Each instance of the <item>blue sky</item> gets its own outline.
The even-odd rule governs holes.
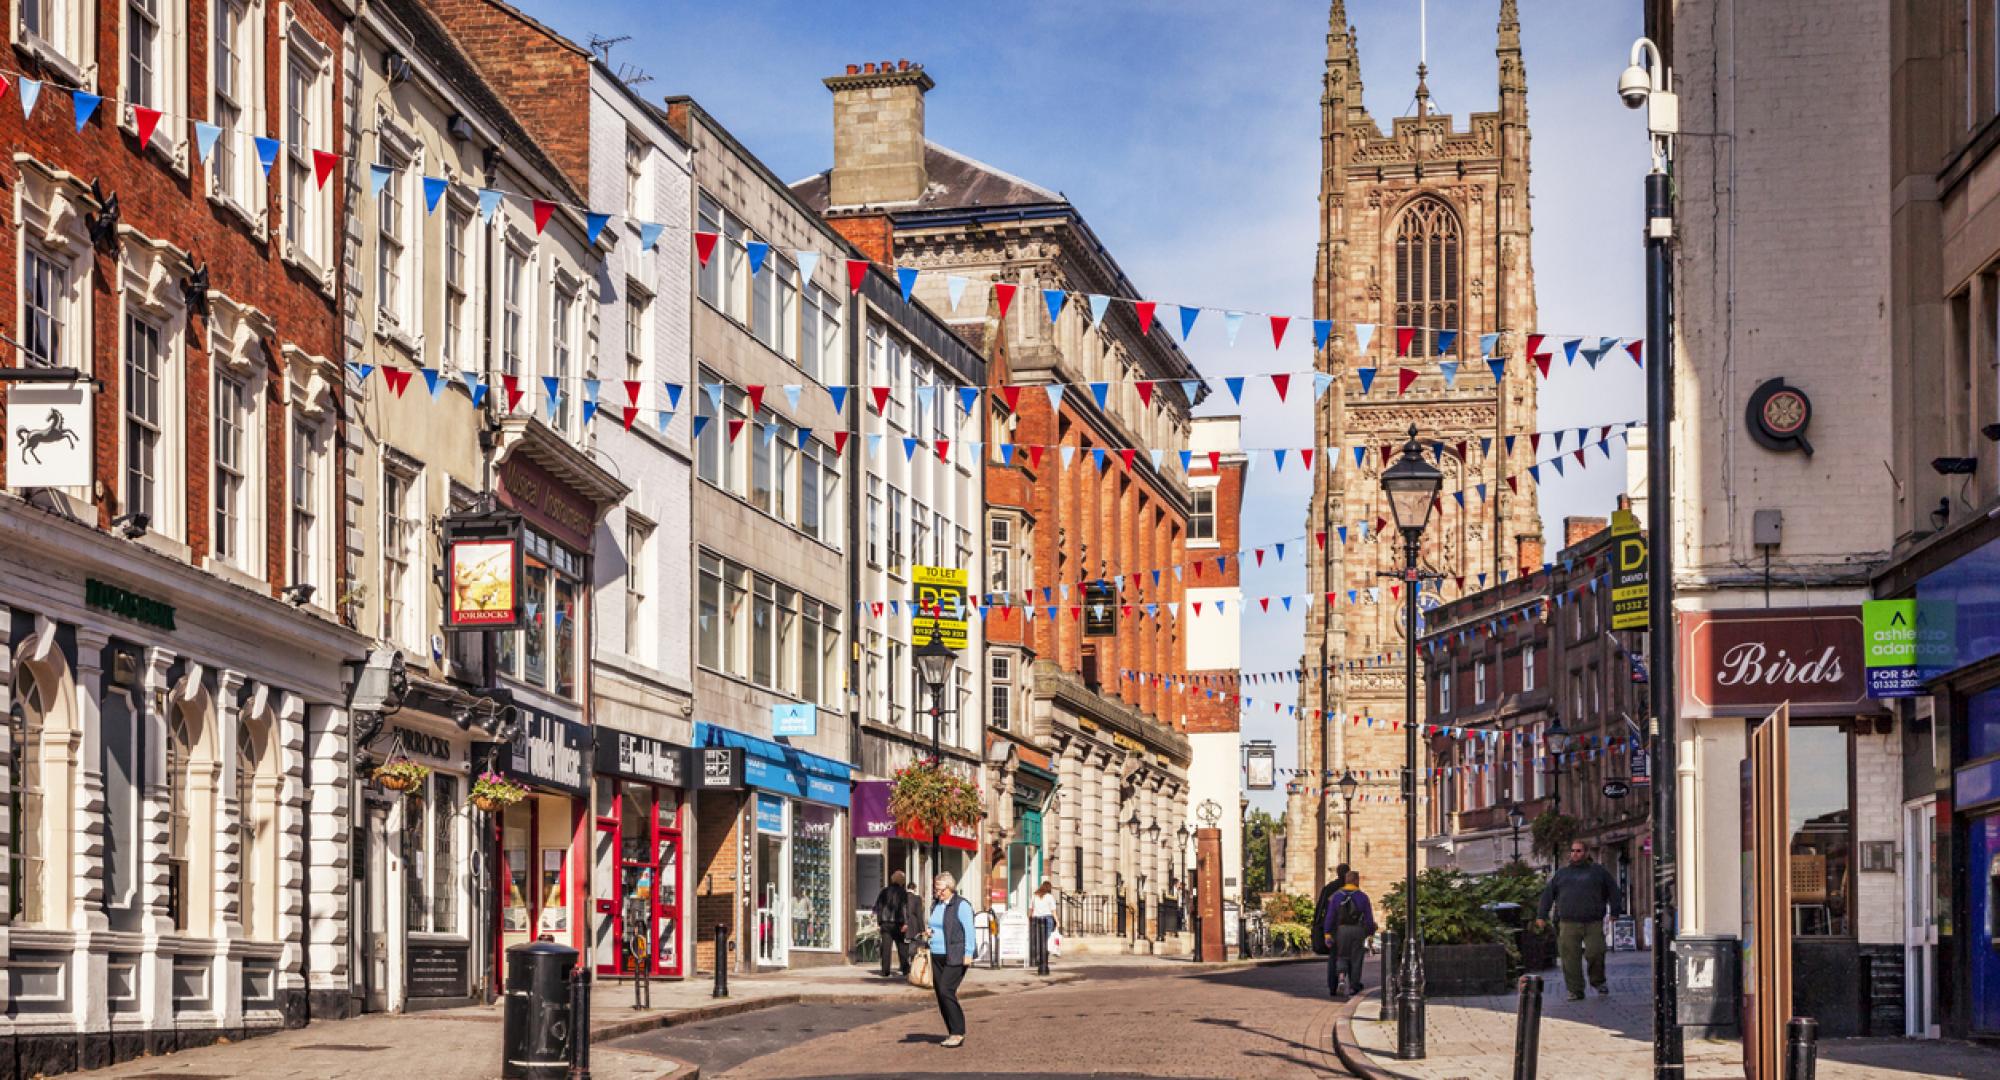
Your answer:
[[[1160,301],[1257,312],[1309,313],[1327,4],[1318,0],[1093,0],[1087,3],[1016,0],[1003,8],[885,0],[856,5],[770,0],[660,4],[657,0],[525,1],[522,8],[576,40],[630,34],[611,58],[651,74],[642,94],[691,93],[783,178],[802,178],[830,164],[832,103],[820,80],[852,63],[906,58],[924,64],[938,84],[926,101],[929,138],[1068,195],[1142,291]],[[1647,166],[1643,120],[1622,108],[1613,90],[1642,17],[1637,0],[1523,0],[1522,13],[1532,138],[1534,252],[1541,329],[1557,334],[1637,336],[1643,328],[1639,185]],[[1500,0],[1430,0],[1428,53],[1434,109],[1462,117],[1496,107],[1495,25]],[[1359,37],[1368,108],[1381,124],[1412,110],[1419,45],[1417,0],[1347,0]],[[1642,374],[1619,353],[1596,370],[1560,368],[1541,390],[1542,429],[1636,419],[1643,413]],[[1270,349],[1268,326],[1249,319],[1232,349],[1212,314],[1198,326],[1187,350],[1208,376],[1310,369],[1310,327],[1294,325],[1281,352]],[[1302,537],[1310,478],[1294,465],[1277,474],[1266,459],[1249,483],[1242,536],[1251,545]],[[1623,484],[1624,451],[1541,488],[1544,523],[1553,539],[1565,514],[1606,515]],[[1248,442],[1260,446],[1311,446],[1309,394],[1293,393],[1287,405],[1253,389],[1242,403]],[[1302,614],[1245,612],[1246,668],[1287,667],[1300,653]],[[1246,597],[1304,592],[1303,562],[1289,558],[1244,571]],[[1281,767],[1290,767],[1297,722],[1261,703],[1246,716],[1245,737],[1275,740]],[[1282,792],[1256,797],[1258,805],[1281,806]],[[1290,690],[1263,691],[1290,703]]]

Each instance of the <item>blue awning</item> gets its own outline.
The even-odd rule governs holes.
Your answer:
[[[849,764],[803,751],[793,747],[704,722],[695,724],[695,742],[698,747],[735,747],[744,752],[746,784],[754,788],[845,808],[849,806],[853,767]]]

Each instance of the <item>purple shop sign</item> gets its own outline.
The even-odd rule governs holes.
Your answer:
[[[892,781],[857,780],[853,783],[850,813],[854,837],[858,839],[884,839],[896,836],[896,825],[889,809]]]

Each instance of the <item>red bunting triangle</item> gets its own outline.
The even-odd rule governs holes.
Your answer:
[[[1125,469],[1128,473],[1133,467],[1136,453],[1136,448],[1125,448],[1118,451]]]
[[[1260,597],[1259,601],[1263,611],[1268,612],[1270,597]]]
[[[950,440],[946,439],[937,439],[935,443],[936,456],[942,462],[949,462],[949,454]]]
[[[337,166],[340,160],[338,155],[322,150],[313,150],[313,160],[316,183],[319,188],[323,189],[329,177]]]
[[[866,260],[848,259],[846,263],[847,277],[851,292],[858,292],[868,272],[869,264]]]
[[[385,366],[380,369],[384,377],[393,393],[400,399],[410,382],[412,373],[406,370]]]
[[[1587,463],[1584,449],[1580,448],[1572,452],[1580,467],[1587,467]]]
[[[1318,547],[1323,551],[1325,547],[1327,534],[1323,531],[1315,532],[1315,537]]]
[[[1390,587],[1393,599],[1399,598],[1400,594],[1400,586],[1392,584]]]
[[[1398,394],[1402,395],[1419,376],[1419,372],[1408,368],[1400,368],[1398,372]]]
[[[1466,441],[1460,440],[1455,445],[1456,456],[1462,461],[1466,460],[1467,456],[1468,445]]]
[[[630,403],[636,406],[638,404],[643,384],[638,380],[625,380],[624,385],[627,390]]]
[[[1547,379],[1549,376],[1552,354],[1534,354],[1533,359],[1541,374],[1542,378]]]
[[[1399,327],[1396,332],[1397,352],[1398,357],[1405,357],[1409,355],[1409,349],[1416,333],[1415,328]]]
[[[1526,343],[1527,346],[1526,351],[1528,355],[1533,356],[1537,355],[1540,350],[1540,346],[1545,339],[1547,335],[1543,334],[1529,334]]]
[[[1378,516],[1375,523],[1374,532],[1381,533],[1387,527],[1388,523],[1386,518]]]
[[[1004,319],[1017,290],[1017,286],[1012,283],[996,282],[993,286],[999,317]]]
[[[1518,483],[1516,475],[1508,475],[1505,479],[1511,491],[1518,493]]]
[[[1290,376],[1288,373],[1279,373],[1270,376],[1273,387],[1280,401],[1285,401],[1288,389]]]
[[[502,380],[509,413],[516,411],[524,395],[524,391],[519,386],[518,377],[511,375],[503,375]]]
[[[727,423],[728,436],[729,442],[733,443],[740,435],[745,425],[746,421],[742,419],[729,419]]]
[[[891,386],[871,386],[870,390],[877,414],[882,413],[891,393]]]
[[[1254,554],[1256,565],[1262,567],[1264,556],[1264,550],[1262,547],[1254,549]]]
[[[1045,451],[1045,447],[1039,444],[1032,444],[1027,447],[1032,467],[1039,470],[1042,458]]]
[[[1015,385],[1007,385],[1000,388],[1000,393],[1009,410],[1013,412],[1019,412],[1019,401],[1022,391],[1022,387]]]
[[[1531,446],[1531,450],[1538,452],[1540,442],[1543,435],[1539,432],[1533,432],[1529,434]]]
[[[1291,320],[1289,316],[1271,315],[1270,319],[1274,348],[1281,348],[1282,340]]]
[[[133,106],[134,118],[138,140],[141,147],[148,145],[155,130],[163,115],[159,110],[137,106]]]
[[[634,421],[640,410],[636,406],[627,406],[622,408],[622,418],[624,428],[629,431],[632,427]]]
[[[1156,306],[1155,302],[1149,301],[1134,301],[1134,312],[1138,319],[1142,336],[1148,333],[1153,322]]]
[[[844,454],[845,447],[850,437],[850,433],[844,430],[836,430],[833,436],[836,456]]]
[[[1381,444],[1380,453],[1381,461],[1384,465],[1388,462],[1395,451],[1395,446],[1389,443]]]
[[[531,203],[531,209],[537,235],[543,232],[555,209],[555,204],[546,200],[534,199]]]
[[[1073,604],[1069,609],[1073,622],[1079,620],[1081,616],[1081,607]]]
[[[704,232],[696,231],[694,235],[695,246],[698,258],[699,265],[705,267],[711,259],[718,242],[719,234],[712,232]]]
[[[1207,454],[1211,470],[1218,473],[1220,472],[1220,452],[1216,451],[1209,451]]]
[[[764,385],[746,385],[745,389],[750,405],[750,412],[754,414],[761,409],[761,402],[765,389]]]
[[[1314,451],[1311,447],[1301,448],[1299,452],[1301,463],[1309,472],[1312,468]]]
[[[1154,382],[1149,380],[1142,380],[1135,383],[1137,391],[1142,400],[1142,404],[1150,406],[1154,389]],[[1150,307],[1150,303],[1144,306]]]
[[[1626,345],[1625,349],[1635,362],[1643,367],[1643,361],[1642,357],[1643,349],[1643,339],[1636,339]]]

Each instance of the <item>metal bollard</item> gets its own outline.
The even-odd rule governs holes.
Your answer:
[[[1517,1008],[1517,1029],[1514,1062],[1514,1080],[1535,1080],[1538,1070],[1539,1040],[1544,984],[1541,975],[1527,974],[1519,979],[1519,998]]]
[[[712,997],[725,998],[729,996],[727,980],[727,969],[729,961],[728,938],[728,929],[725,923],[716,923],[714,931],[715,969]]]
[[[1786,1047],[1786,1080],[1815,1080],[1817,1052],[1817,1021],[1811,1018],[1795,1017],[1788,1020]]]
[[[571,976],[571,998],[573,1031],[571,1080],[591,1080],[590,1059],[590,1002],[592,975],[587,965],[579,964]]]
[[[1240,953],[1240,958],[1245,960],[1252,959],[1252,949],[1246,921],[1243,913],[1239,911],[1238,922]]]

